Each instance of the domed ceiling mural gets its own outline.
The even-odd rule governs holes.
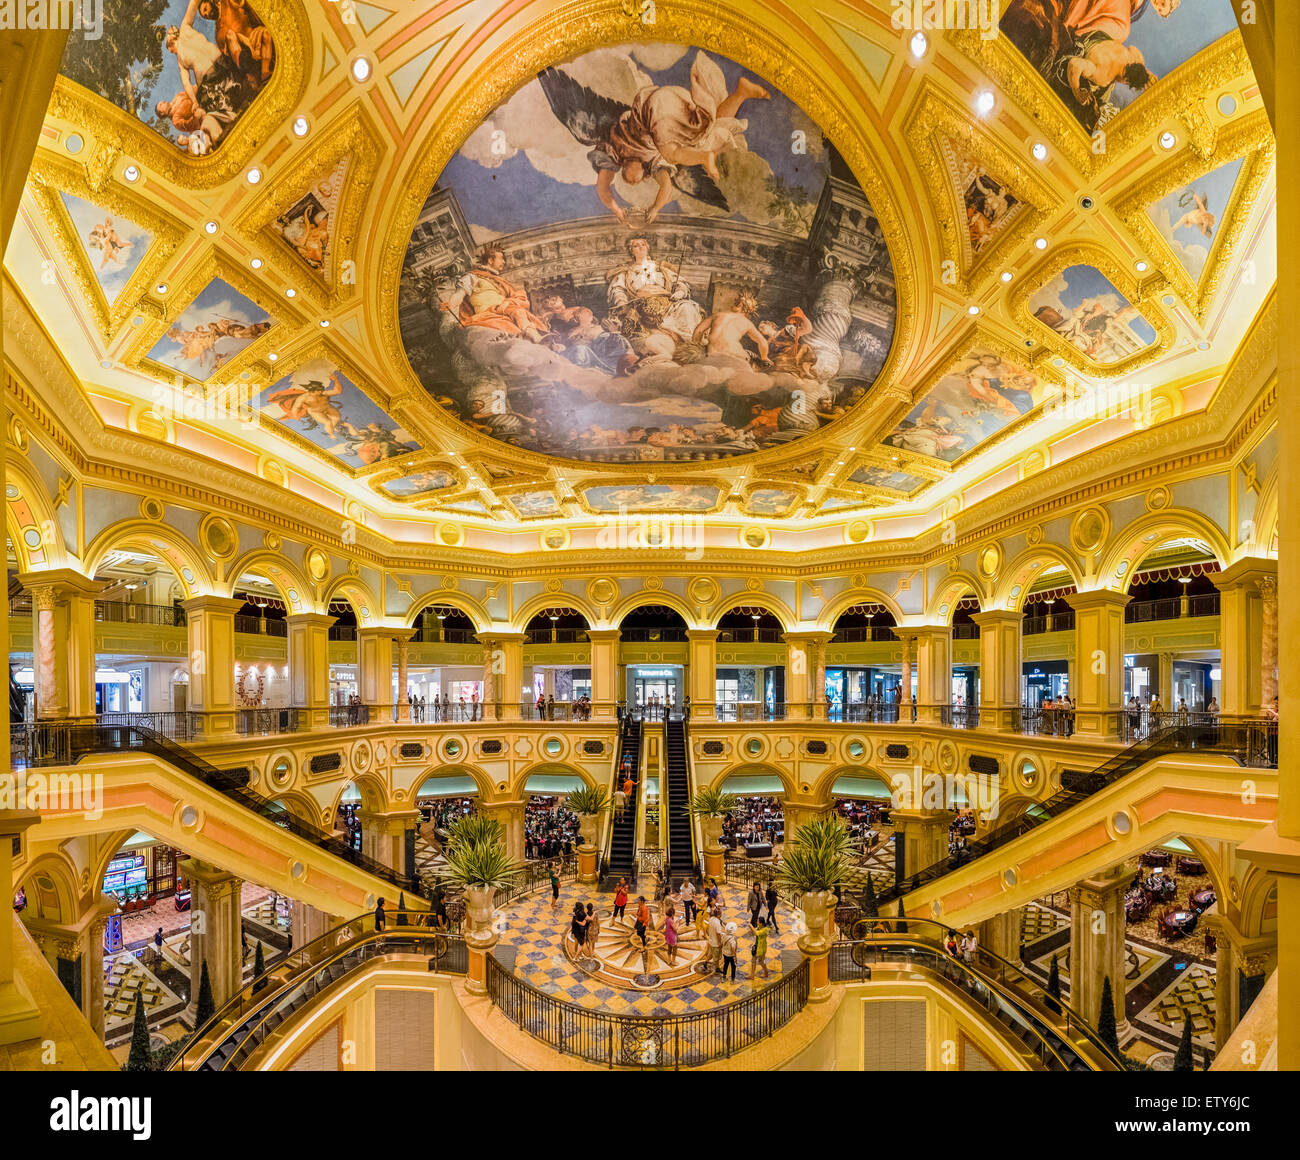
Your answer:
[[[446,166],[421,212],[406,253],[400,293],[400,324],[405,353],[424,387],[451,415],[499,441],[546,454],[605,463],[712,460],[780,446],[820,429],[863,399],[888,355],[895,325],[895,287],[889,252],[866,196],[815,123],[770,84],[722,56],[681,44],[638,44],[601,49],[543,71],[491,113]]]

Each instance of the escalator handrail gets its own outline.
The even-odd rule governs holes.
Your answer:
[[[75,764],[89,754],[141,751],[157,757],[268,821],[365,872],[417,897],[422,897],[422,885],[418,877],[409,877],[352,848],[345,840],[305,822],[283,806],[248,789],[234,773],[220,770],[184,747],[149,728],[137,724],[107,725],[77,723],[60,725],[60,730],[68,733],[67,755],[70,763]],[[37,728],[50,728],[52,723],[40,723]]]
[[[968,845],[966,857],[955,863],[951,855],[895,883],[877,897],[880,904],[899,901],[914,888],[912,882],[924,886],[1017,839],[1154,759],[1168,754],[1198,748],[1192,744],[1179,744],[1211,736],[1220,738],[1237,730],[1249,726],[1243,723],[1223,721],[1214,725],[1181,725],[1166,729],[1124,749],[1087,775],[1087,784],[1063,788],[1046,800],[1035,804],[1034,809],[995,829]],[[1242,745],[1229,746],[1228,752],[1240,754]],[[1223,753],[1225,749],[1206,746],[1206,751]]]
[[[416,925],[427,916],[423,911],[388,911],[385,931],[375,931],[373,911],[342,923],[293,951],[261,977],[244,984],[208,1021],[193,1032],[188,1048],[173,1059],[167,1070],[197,1070],[229,1037],[230,1032],[250,1021],[251,1017],[282,996],[308,975],[315,973],[363,945],[381,940],[443,937],[451,941],[460,937],[452,932]],[[289,960],[297,960],[297,966],[264,996],[259,994],[273,976],[279,976]],[[201,1056],[186,1068],[185,1061],[195,1049],[202,1050]],[[222,1032],[214,1038],[210,1033],[219,1026]],[[406,917],[407,923],[399,925],[398,916]]]

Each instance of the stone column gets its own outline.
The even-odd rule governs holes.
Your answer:
[[[480,802],[479,808],[486,816],[495,818],[501,823],[504,833],[504,845],[507,852],[512,859],[522,863],[525,859],[524,824],[525,800],[488,802]]]
[[[41,1032],[41,1013],[27,989],[16,976],[14,953],[14,925],[18,920],[10,908],[16,885],[13,876],[13,843],[27,828],[40,822],[39,812],[27,810],[0,810],[0,899],[6,903],[0,914],[0,1046],[37,1038]]]
[[[115,899],[100,895],[87,908],[75,922],[64,924],[51,923],[38,919],[29,919],[26,924],[32,936],[54,970],[58,972],[58,959],[80,963],[80,995],[78,999],[81,1012],[97,1036],[103,1040],[105,1029],[104,950],[103,939],[109,916],[118,910]]]
[[[901,646],[901,661],[899,721],[903,723],[911,723],[912,678],[912,650],[914,639],[913,634],[903,631],[897,631]]]
[[[719,632],[715,629],[703,630],[688,630],[689,682],[686,687],[691,699],[691,720],[714,721],[716,714],[716,643]]]
[[[242,923],[240,904],[242,881],[234,875],[193,859],[186,859],[177,868],[191,888],[190,944],[191,1010],[196,1015],[203,961],[207,962],[215,1009],[220,1009],[242,987]]]
[[[184,601],[188,630],[190,679],[189,692],[189,710],[203,715],[203,731],[208,734],[234,733],[238,707],[234,673],[235,662],[234,617],[244,602],[240,599],[201,594]]]
[[[297,900],[292,900],[290,911],[290,932],[292,949],[300,949],[346,921],[340,917],[333,916],[310,905]]]
[[[104,586],[66,567],[23,575],[18,578],[33,596],[33,663],[36,692],[36,715],[39,720],[65,719],[93,721],[96,713],[95,692],[94,599]]]
[[[1174,712],[1178,708],[1174,695],[1173,669],[1174,653],[1167,651],[1163,651],[1157,654],[1158,666],[1158,692],[1162,703],[1166,712]]]
[[[896,872],[898,868],[898,850],[902,851],[902,884],[909,883],[914,875],[948,857],[948,831],[954,815],[949,811],[907,808],[891,810],[892,822],[895,828]]]
[[[1115,871],[1086,880],[1068,890],[1071,906],[1069,1005],[1095,1028],[1099,1017],[1104,978],[1110,978],[1117,1027],[1121,1035],[1128,1029],[1125,1001],[1127,987],[1125,942],[1126,922],[1123,896],[1133,874],[1122,867]]]
[[[1071,594],[1070,603],[1075,612],[1075,663],[1074,680],[1070,692],[1076,703],[1075,730],[1081,736],[1097,740],[1114,740],[1119,734],[1121,713],[1124,706],[1124,609],[1131,598],[1126,594],[1107,589]]]
[[[620,634],[619,629],[592,629],[587,632],[590,644],[590,662],[592,686],[592,719],[615,719],[617,702],[625,695],[619,681],[622,670],[618,662]]]
[[[1023,907],[1017,907],[1002,913],[987,920],[980,925],[979,934],[979,945],[1015,965],[1020,964],[1021,934]]]
[[[1244,558],[1221,572],[1210,577],[1220,592],[1220,709],[1224,716],[1257,716],[1263,703],[1261,687],[1264,613],[1261,586],[1263,581],[1277,579],[1278,561],[1258,558]]]
[[[329,627],[335,623],[336,617],[313,613],[297,613],[287,617],[288,660],[290,673],[291,705],[299,709],[300,728],[328,727],[329,723]]]
[[[939,723],[943,708],[951,703],[952,676],[951,670],[952,639],[950,626],[929,626],[906,631],[915,640],[917,675],[917,719],[919,723]]]
[[[787,688],[788,716],[794,719],[825,719],[825,646],[834,636],[828,632],[792,632],[783,634],[788,647],[788,659],[786,676]]]
[[[398,635],[396,639],[396,646],[398,662],[398,673],[396,699],[397,712],[395,717],[399,723],[409,723],[411,719],[411,709],[408,697],[408,677],[409,635]]]
[[[1272,577],[1265,577],[1259,581],[1262,609],[1261,657],[1261,705],[1268,706],[1278,694],[1278,618],[1277,581]]]
[[[361,809],[356,813],[362,827],[362,853],[403,875],[413,876],[415,867],[406,865],[406,834],[417,827],[422,816],[419,810],[384,812]]]
[[[991,610],[972,614],[972,618],[980,627],[980,727],[1010,732],[1015,726],[1015,719],[1021,702],[1022,662],[1021,642],[1022,614],[1014,610]]]
[[[393,629],[380,627],[364,627],[358,629],[358,662],[359,694],[364,705],[368,707],[371,724],[386,723],[393,720]]]

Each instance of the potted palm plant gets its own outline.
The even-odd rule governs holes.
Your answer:
[[[480,841],[503,843],[505,836],[504,828],[498,819],[487,814],[475,813],[456,818],[448,827],[448,846],[472,844]]]
[[[602,786],[588,787],[584,786],[569,793],[567,799],[567,807],[578,816],[582,848],[588,850],[595,849],[600,815],[609,811],[610,801],[607,787]]]
[[[524,869],[512,859],[498,840],[481,839],[450,844],[446,852],[447,868],[444,876],[446,880],[463,888],[467,923],[465,935],[467,943],[481,947],[491,945],[494,940],[492,921],[496,891],[506,886]]]
[[[787,846],[776,876],[779,886],[798,897],[808,933],[799,939],[799,946],[809,954],[824,951],[829,943],[826,929],[830,913],[837,900],[837,894],[852,865],[850,834],[836,816],[826,816],[801,826]]]
[[[738,799],[732,794],[723,792],[718,785],[700,787],[692,796],[688,808],[690,814],[701,819],[706,851],[716,851],[720,846],[720,840],[724,818],[735,811]]]

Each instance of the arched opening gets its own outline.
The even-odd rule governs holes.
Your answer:
[[[667,605],[646,604],[629,611],[619,624],[621,660],[626,667],[625,697],[634,712],[651,717],[673,716],[680,710],[685,686],[685,663],[687,659],[687,623],[680,613]]]
[[[785,784],[775,773],[761,770],[735,772],[725,778],[720,787],[723,792],[734,795],[737,803],[735,811],[724,819],[721,841],[725,847],[751,860],[771,861],[781,854],[785,840],[785,824],[784,803],[787,792]]]
[[[247,659],[235,664],[236,697],[242,709],[286,709],[292,701],[287,647],[288,618],[295,610],[290,604],[287,594],[264,572],[250,570],[242,573],[232,587],[232,596],[243,601],[234,618],[235,633],[275,638],[278,643],[246,644]],[[284,661],[265,660],[265,652],[284,650]]]
[[[1076,590],[1072,577],[1062,564],[1044,568],[1037,573],[1021,603],[1023,651],[1021,704],[1027,708],[1052,711],[1052,706],[1070,694],[1069,665],[1066,656],[1070,642],[1048,634],[1073,633],[1075,625],[1074,612],[1069,602]],[[1064,727],[1071,718],[1044,716],[1040,723],[1041,731],[1055,731],[1058,725]]]
[[[479,719],[484,693],[483,674],[483,648],[473,621],[463,610],[448,604],[431,603],[420,609],[412,620],[415,630],[408,653],[407,686],[397,694],[410,699],[413,721],[453,721]]]
[[[328,602],[325,612],[335,620],[328,630],[330,704],[333,709],[344,711],[332,713],[332,718],[337,721],[348,720],[347,709],[354,706],[352,717],[359,719],[361,702],[359,620],[358,611],[347,594],[339,590]]]
[[[1125,623],[1141,625],[1219,615],[1219,592],[1212,579],[1221,569],[1218,560],[1208,542],[1189,536],[1176,536],[1161,540],[1152,532],[1150,548],[1136,559],[1126,588],[1131,598],[1125,609]],[[1150,715],[1177,714],[1185,708],[1189,714],[1206,713],[1220,696],[1221,654],[1217,648],[1181,647],[1173,651],[1125,654],[1125,703],[1136,700],[1148,725]]]
[[[895,616],[883,603],[863,602],[844,609],[835,620],[830,646],[836,660],[827,660],[824,691],[829,719],[847,721],[896,720],[901,696],[902,666]]]
[[[415,842],[415,872],[423,879],[436,878],[445,866],[445,852],[451,824],[476,812],[480,798],[479,785],[468,772],[450,769],[426,776],[413,795],[414,804],[421,814],[421,821],[417,826]]]
[[[584,614],[565,604],[538,609],[525,625],[525,645],[531,665],[525,664],[525,677],[529,704],[524,707],[526,715],[550,720],[587,719],[590,715],[592,681],[588,637],[589,624]],[[580,664],[584,652],[588,663]]]
[[[969,589],[952,603],[951,624],[952,651],[951,656],[951,680],[950,703],[955,707],[979,706],[979,689],[980,627],[973,616],[980,611],[980,603],[976,594]]]
[[[719,720],[747,720],[774,719],[785,706],[785,660],[777,654],[783,640],[783,627],[778,617],[763,607],[742,605],[733,608],[721,616],[717,623],[719,659],[715,674],[716,715]]]
[[[870,875],[874,887],[881,889],[892,883],[894,870],[893,829],[891,814],[892,789],[884,779],[869,769],[839,774],[831,785],[831,794],[835,810],[849,828],[862,865]]]
[[[525,802],[524,831],[525,857],[529,859],[550,859],[570,856],[580,842],[578,818],[565,804],[567,794],[586,785],[577,773],[558,770],[551,772],[535,772],[528,777],[524,787]]]

